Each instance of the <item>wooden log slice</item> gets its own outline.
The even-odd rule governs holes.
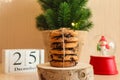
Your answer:
[[[94,80],[94,78],[93,67],[91,65],[83,63],[78,63],[76,66],[72,67],[62,68],[52,67],[51,68],[50,63],[46,63],[44,64],[40,64],[37,66],[38,72],[39,80]]]

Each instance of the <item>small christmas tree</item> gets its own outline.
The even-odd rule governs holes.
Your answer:
[[[44,12],[44,13],[39,15],[39,17],[38,15],[36,19],[37,27],[41,30],[51,30],[58,29],[62,27],[70,28],[76,30],[86,30],[88,31],[91,27],[92,29],[92,22],[89,20],[91,16],[91,12],[89,8],[87,8],[86,3],[89,1],[87,0],[39,0],[40,5],[41,5]]]

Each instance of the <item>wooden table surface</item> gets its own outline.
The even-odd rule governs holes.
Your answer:
[[[29,73],[14,73],[8,74],[2,73],[1,66],[0,64],[0,80],[39,80],[38,77],[37,72]],[[95,79],[93,80],[120,80],[120,74],[117,74],[118,75],[95,75]],[[120,66],[118,66],[118,69],[119,73],[120,73]]]

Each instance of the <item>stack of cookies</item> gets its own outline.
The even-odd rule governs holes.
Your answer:
[[[78,46],[79,48],[78,39],[78,33],[76,31],[66,28],[62,28],[60,29],[51,31],[50,34],[50,52],[49,50],[50,54],[50,62],[51,66],[58,67],[68,67],[75,66],[78,62],[78,54],[77,56],[78,52]]]

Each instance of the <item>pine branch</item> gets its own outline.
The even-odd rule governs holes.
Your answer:
[[[91,17],[91,13],[90,9],[86,8],[83,8],[81,11],[81,20],[89,19]]]
[[[85,7],[88,1],[89,0],[80,0],[80,4],[79,2],[80,7]]]
[[[71,17],[70,13],[70,9],[69,5],[65,2],[63,3],[61,3],[60,6],[58,16],[58,22],[60,27],[68,27],[68,25],[70,22],[70,15]]]
[[[46,20],[44,16],[45,15],[40,14],[42,15],[37,16],[36,18],[37,28],[40,30],[47,30],[48,28],[48,24],[47,26]]]
[[[49,27],[49,29],[55,29],[55,20],[54,15],[55,15],[53,10],[49,9],[48,9],[45,14],[45,18],[47,23]]]
[[[91,21],[87,20],[82,20],[80,21],[75,23],[75,24],[72,28],[72,29],[77,30],[82,30],[87,31],[93,27],[93,25]]]
[[[45,10],[53,7],[52,6],[52,5],[50,1],[52,0],[39,0],[37,1],[41,4],[39,5],[42,5],[43,10]]]

